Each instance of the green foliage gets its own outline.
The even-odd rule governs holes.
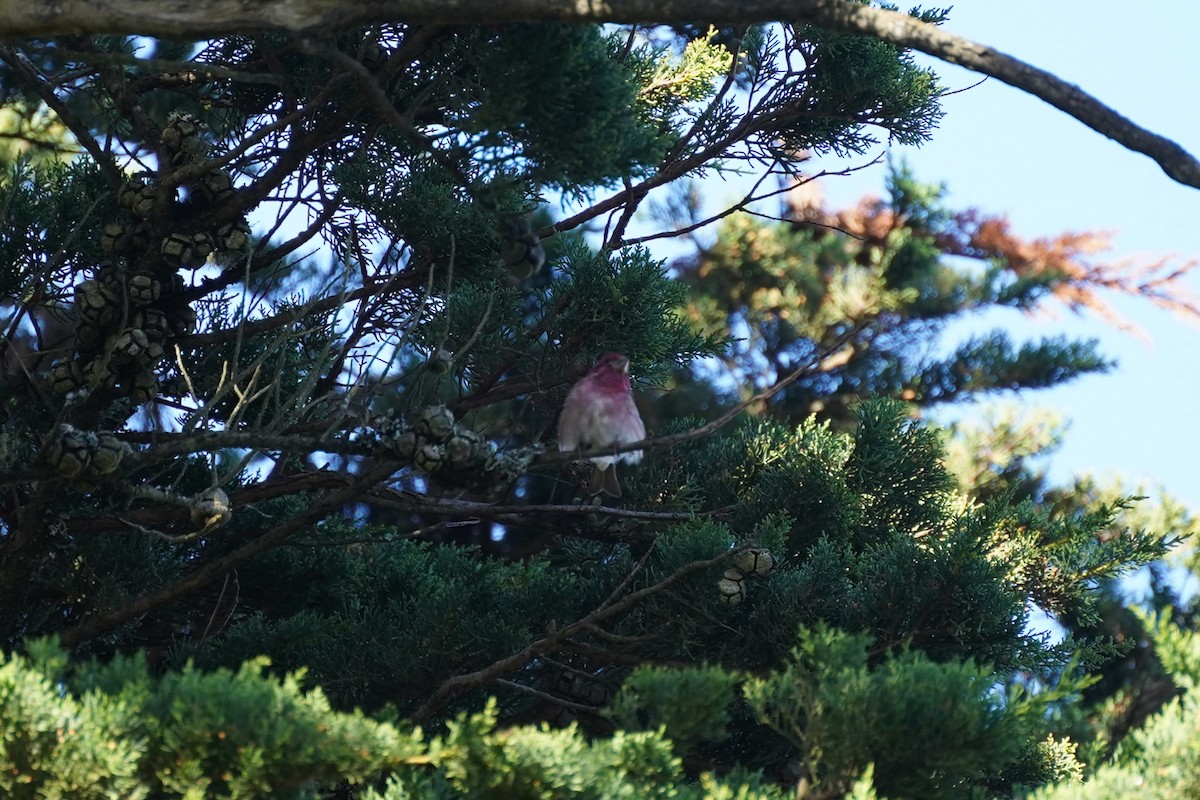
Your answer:
[[[984,407],[981,419],[960,420],[949,426],[946,444],[946,463],[962,491],[984,499],[997,496],[1006,491],[1023,488],[1022,497],[1031,494],[1044,478],[1031,462],[1038,457],[1052,453],[1063,441],[1066,425],[1061,414],[1047,409],[1029,409],[1010,403],[1005,405]],[[1153,531],[1173,529],[1169,526],[1145,526]]]
[[[589,362],[601,353],[611,349],[625,352],[635,364],[660,365],[660,371],[670,361],[683,362],[717,351],[723,343],[719,337],[701,335],[677,310],[684,297],[684,289],[670,279],[662,261],[653,259],[644,248],[628,248],[615,255],[591,251],[581,244],[567,243],[565,250],[561,281],[555,283],[544,302],[546,308],[565,306],[560,315],[563,338],[558,344],[566,352],[578,353]],[[651,371],[652,379],[660,376]]]
[[[948,359],[925,366],[913,383],[918,395],[926,402],[942,402],[978,392],[999,389],[1043,388],[1060,384],[1080,374],[1108,371],[1114,364],[1096,354],[1097,341],[1073,342],[1057,337],[1038,343],[1027,343],[1015,350],[1006,334],[994,333],[986,338],[970,340],[958,347]]]
[[[32,657],[10,656],[0,668],[1,742],[0,787],[12,798],[275,797],[315,797],[318,786],[342,780],[360,782],[420,751],[418,742],[389,725],[332,710],[320,690],[303,690],[296,674],[275,681],[261,676],[263,662],[249,662],[235,672],[202,673],[188,666],[159,678],[151,678],[142,659],[119,657],[107,665],[87,663],[67,669],[62,652],[46,644],[34,644]]]
[[[431,740],[425,760],[439,771],[432,777],[411,769],[391,779],[383,792],[368,791],[363,800],[431,800],[447,798],[500,797],[516,800],[617,800],[625,798],[671,798],[717,800],[782,800],[787,793],[762,781],[761,777],[740,771],[721,777],[706,772],[695,782],[684,780],[683,770],[668,741],[653,733],[618,733],[610,737],[589,741],[573,728],[557,731],[530,727],[496,730],[497,710],[490,704],[483,712],[448,724],[448,734]]]
[[[66,162],[70,160],[77,148],[70,133],[61,120],[44,105],[40,104],[31,107],[24,101],[15,101],[10,107],[0,108],[0,164],[11,164],[24,160],[32,163],[61,161]]]
[[[1097,582],[1160,558],[1172,541],[1170,535],[1121,528],[1119,534],[1104,542],[1104,532],[1111,526],[1120,511],[1129,506],[1130,499],[1118,499],[1114,505],[1101,505],[1069,515],[1054,515],[1047,508],[1028,501],[1006,509],[999,524],[995,544],[1008,562],[1011,580],[1044,608],[1055,613],[1069,613],[1085,623],[1096,620],[1094,588]]]
[[[645,111],[665,129],[670,123],[673,117],[688,106],[709,98],[713,94],[715,82],[727,74],[732,67],[733,57],[727,48],[717,40],[718,31],[710,26],[707,33],[687,42],[677,58],[666,47],[654,48],[641,48],[633,55],[641,86],[639,98]]]
[[[947,502],[951,482],[941,462],[942,448],[938,433],[908,418],[903,406],[897,403],[873,402],[860,409],[855,445],[845,465],[848,482],[870,505],[863,508],[862,523],[879,531],[892,530],[924,531],[943,517],[943,504]]]
[[[568,737],[545,730],[517,729],[501,737],[487,737],[487,733],[495,724],[495,714],[486,712],[466,720],[449,724],[447,737],[431,746],[434,753],[459,750],[445,765],[447,781],[463,796],[494,796],[538,798],[552,798],[587,787],[580,796],[607,797],[618,791],[628,797],[659,797],[666,791],[673,791],[673,779],[678,773],[678,763],[666,743],[646,734],[619,734],[590,746],[578,737]]]
[[[49,163],[36,166],[21,162],[7,166],[0,178],[0,209],[5,223],[0,233],[0,295],[7,299],[16,299],[20,293],[33,291],[36,278],[51,286],[61,281],[64,273],[90,265],[99,252],[93,231],[101,219],[97,201],[105,192],[100,174],[92,163],[80,159],[69,164]],[[45,253],[60,254],[51,274],[45,274],[48,266],[44,261]],[[64,301],[61,296],[41,299],[42,306],[56,306],[48,300]]]
[[[944,188],[919,184],[905,168],[897,167],[889,179],[890,198],[886,202],[866,203],[825,223],[846,232],[794,222],[762,223],[748,215],[727,217],[713,245],[679,266],[689,289],[688,314],[710,330],[737,338],[730,359],[744,384],[761,385],[810,360],[820,362],[776,398],[777,410],[799,420],[814,412],[845,425],[852,421],[851,405],[871,396],[891,396],[923,407],[973,398],[1001,390],[1015,391],[1059,385],[1086,374],[1107,371],[1113,364],[1098,354],[1096,341],[1072,341],[1059,337],[1015,345],[1004,331],[978,334],[953,347],[940,336],[948,323],[993,308],[1030,308],[1066,279],[1055,271],[1037,272],[997,261],[980,268],[953,256],[971,255],[971,248],[952,244],[963,237],[959,218],[943,204]]]
[[[412,258],[425,269],[432,269],[431,279],[440,287],[453,280],[470,284],[494,284],[500,274],[495,211],[511,212],[520,208],[522,200],[514,185],[489,185],[486,190],[496,209],[484,208],[467,198],[450,171],[426,157],[407,158],[404,151],[397,152],[393,143],[386,147],[378,147],[342,168],[339,176],[350,198],[360,207],[372,214],[377,225],[389,236],[407,242],[412,249]]]
[[[1014,785],[1020,793],[1028,787],[1035,787],[1051,784],[1072,784],[1082,780],[1084,769],[1077,757],[1077,745],[1068,738],[1057,738],[1052,734],[1023,754],[1020,760],[1005,771],[1003,782]]]
[[[1172,623],[1168,614],[1161,614],[1151,619],[1142,614],[1142,621],[1146,626],[1149,636],[1154,643],[1156,654],[1175,683],[1186,690],[1193,690],[1200,682],[1200,632]]]
[[[486,148],[513,148],[524,162],[531,178],[538,183],[564,189],[614,182],[618,176],[637,175],[666,148],[658,132],[627,111],[638,103],[639,87],[629,80],[615,56],[622,43],[617,37],[604,38],[595,26],[543,25],[503,25],[494,37],[482,41],[475,67],[481,79],[478,101],[460,121],[463,130],[480,133],[480,143]]]
[[[142,659],[119,657],[107,665],[89,662],[67,667],[63,651],[45,641],[31,643],[31,657],[11,656],[0,667],[0,789],[13,798],[287,798],[314,798],[338,784],[361,784],[380,775],[390,776],[382,793],[366,789],[363,799],[468,797],[565,798],[720,797],[769,800],[786,796],[754,775],[741,773],[720,779],[708,774],[689,787],[669,741],[654,733],[628,733],[589,743],[578,731],[528,727],[498,729],[495,705],[449,724],[445,735],[424,740],[419,730],[410,731],[354,713],[334,712],[320,690],[303,688],[299,674],[273,678],[262,675],[265,660],[249,661],[236,671],[201,672],[188,665],[159,677],[150,676]]]
[[[331,526],[324,538],[307,546],[275,553],[252,568],[242,580],[271,580],[296,588],[285,599],[242,606],[239,621],[215,641],[182,651],[202,664],[233,663],[264,653],[283,669],[303,669],[343,707],[378,708],[389,702],[407,714],[422,702],[445,676],[488,663],[528,644],[540,634],[539,614],[552,607],[563,621],[584,613],[589,594],[573,589],[571,577],[540,562],[527,564],[498,562],[461,548],[432,548],[419,542],[389,540],[387,528],[343,531]],[[377,542],[350,550],[337,547],[338,537],[378,537]]]
[[[696,455],[696,463],[708,465],[709,484],[701,484],[715,506],[735,502],[731,512],[740,525],[751,526],[779,512],[792,518],[788,546],[791,553],[802,554],[820,534],[860,548],[882,540],[894,533],[922,532],[941,525],[948,510],[950,479],[940,461],[942,453],[939,434],[909,418],[902,404],[878,400],[861,408],[854,437],[833,432],[828,425],[811,420],[793,429],[765,422],[750,423],[732,436],[717,440]]]
[[[867,768],[863,773],[861,777],[853,784],[845,796],[849,800],[877,800],[878,796],[874,788],[874,766],[869,764]]]
[[[903,651],[889,656],[873,667],[868,665],[869,637],[852,636],[820,628],[802,634],[787,666],[767,678],[748,680],[745,697],[757,716],[794,746],[815,790],[841,794],[873,763],[875,784],[883,795],[894,797],[970,797],[980,781],[986,781],[1034,746],[1045,703],[1021,691],[998,697],[989,670],[967,662],[935,663],[919,652]]]
[[[624,729],[632,730],[661,728],[665,736],[682,747],[700,741],[711,740],[718,741],[726,737],[729,720],[728,708],[733,699],[734,675],[717,668],[695,668],[683,670],[667,670],[651,667],[639,667],[623,682],[619,693],[610,704],[608,712],[615,724]]]
[[[911,55],[892,45],[873,38],[832,32],[809,26],[798,32],[801,39],[798,49],[806,56],[807,74],[811,76],[803,94],[809,114],[803,124],[779,131],[787,146],[819,152],[830,150],[838,154],[864,152],[877,141],[862,131],[863,123],[885,128],[892,140],[901,144],[920,144],[928,138],[941,115],[937,101],[941,90],[932,71],[916,66]],[[940,17],[935,12],[930,21]]]
[[[41,658],[33,664],[19,657],[7,657],[0,669],[0,764],[0,788],[8,797],[97,798],[120,796],[145,797],[145,790],[138,791],[137,764],[140,743],[130,735],[137,724],[126,704],[108,696],[70,697],[57,690],[57,676],[63,665],[63,655],[42,650]]]
[[[1195,735],[1200,718],[1194,701],[1174,701],[1158,716],[1148,722],[1145,730],[1134,734],[1130,747],[1137,746],[1145,755],[1102,767],[1094,772],[1085,783],[1064,783],[1034,796],[1041,800],[1113,800],[1135,796],[1162,800],[1192,796],[1200,770],[1200,746]]]
[[[455,366],[466,378],[483,379],[503,363],[507,350],[517,344],[523,327],[523,301],[517,291],[481,286],[467,286],[460,288],[448,296],[445,309],[442,314],[422,321],[413,331],[413,339],[431,351],[439,347],[455,354],[458,360]]]
[[[1013,342],[1001,331],[943,342],[948,324],[994,308],[1032,310],[1053,292],[1078,305],[1095,275],[1070,260],[1086,244],[1024,248],[1002,225],[947,206],[944,190],[893,169],[888,200],[833,214],[794,194],[781,223],[728,214],[712,247],[669,264],[641,243],[701,227],[709,212],[698,184],[672,188],[713,171],[796,176],[807,153],[858,154],[878,140],[922,143],[940,118],[938,81],[892,44],[805,27],[392,26],[293,37],[283,32],[166,43],[124,36],[5,45],[36,70],[0,69],[11,128],[26,137],[70,129],[86,157],[12,165],[1,182],[0,297],[7,336],[0,382],[0,637],[0,793],[17,797],[662,798],[1011,797],[1080,775],[1078,749],[1094,774],[1150,758],[1160,739],[1123,738],[1151,685],[1114,680],[1126,662],[1172,693],[1166,672],[1122,659],[1153,652],[1187,685],[1195,643],[1133,616],[1102,587],[1157,558],[1193,521],[1177,505],[1136,512],[1124,492],[1083,482],[1057,490],[1026,465],[1059,436],[1050,423],[1001,420],[982,431],[941,432],[919,416],[930,405],[1056,385],[1109,366],[1086,341]],[[568,389],[608,350],[625,352],[650,437],[681,434],[621,466],[622,498],[584,498],[588,466],[557,452],[555,422]],[[639,212],[648,196],[669,193],[667,229],[642,236]],[[1047,613],[1074,634],[1055,642],[1027,623]],[[51,91],[72,124],[46,119],[37,99]],[[787,375],[793,382],[766,400],[752,396]],[[69,654],[35,637],[57,634],[74,648]]]

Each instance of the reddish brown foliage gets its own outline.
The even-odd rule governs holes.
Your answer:
[[[1184,277],[1200,266],[1200,258],[1181,262],[1171,256],[1155,259],[1125,259],[1109,262],[1097,260],[1097,256],[1112,249],[1112,235],[1108,232],[1065,233],[1051,238],[1023,239],[1014,233],[1006,217],[987,215],[973,208],[957,214],[949,228],[929,233],[946,254],[998,263],[1018,277],[1053,276],[1052,294],[1074,312],[1090,310],[1121,329],[1144,335],[1142,331],[1120,315],[1102,296],[1103,290],[1144,299],[1194,324],[1200,324],[1200,295],[1184,284]],[[859,239],[864,250],[885,247],[890,232],[910,222],[902,215],[897,215],[889,204],[876,198],[865,198],[852,208],[832,213],[812,205],[790,208],[793,218],[824,228],[834,228]]]

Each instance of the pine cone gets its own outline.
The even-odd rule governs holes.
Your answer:
[[[97,280],[85,280],[76,286],[74,292],[74,302],[80,316],[81,321],[87,321],[98,327],[106,327],[114,322],[122,310],[116,296],[109,291]]]
[[[148,182],[146,178],[140,177],[126,182],[118,192],[118,204],[138,217],[143,219],[148,218],[153,213],[159,190],[156,186]]]
[[[51,368],[49,377],[50,389],[57,394],[65,394],[78,388],[83,382],[83,372],[79,362],[74,359],[65,359],[56,362]]]
[[[145,306],[157,301],[161,293],[161,284],[151,273],[141,272],[130,277],[127,284],[127,291],[131,302],[137,306]]]
[[[144,331],[134,328],[124,330],[110,338],[106,345],[105,349],[117,363],[124,364],[142,363],[148,360],[147,353],[150,343]]]
[[[529,218],[523,215],[509,215],[500,219],[500,256],[512,275],[520,280],[527,279],[540,270],[545,261],[545,253],[539,238],[533,230]]]
[[[251,239],[251,230],[248,223],[243,219],[221,226],[216,233],[216,244],[219,249],[230,252],[239,252],[244,250],[249,246]]]
[[[94,358],[83,366],[83,379],[86,386],[92,389],[110,388],[115,386],[116,376],[110,367],[106,356]]]
[[[139,404],[149,402],[158,394],[158,381],[157,374],[152,370],[147,369],[138,372],[127,382],[127,395],[132,402]]]
[[[453,414],[447,407],[438,405],[428,407],[422,410],[414,427],[420,433],[437,443],[444,443],[453,435],[455,428],[455,419]]]
[[[744,551],[737,556],[734,563],[739,571],[748,576],[754,575],[759,576],[767,574],[775,568],[775,559],[768,550],[756,548]]]
[[[203,265],[208,253],[201,256],[197,253],[193,236],[189,234],[174,232],[163,239],[160,245],[160,253],[166,263],[174,268],[193,269]]]
[[[717,582],[717,586],[721,601],[730,605],[737,605],[744,599],[745,591],[745,582],[741,579],[736,579],[724,577]]]
[[[230,521],[232,514],[231,502],[227,494],[220,487],[215,487],[202,493],[196,504],[192,506],[190,517],[193,524],[201,530],[209,530],[223,525]]]
[[[197,320],[197,315],[191,307],[184,305],[168,309],[165,313],[166,322],[174,335],[181,336],[189,335],[195,331]]]
[[[81,473],[90,464],[94,447],[98,444],[97,437],[93,434],[79,430],[67,424],[59,425],[55,438],[50,442],[46,455],[46,462],[62,475],[73,477]]]
[[[90,462],[82,474],[88,477],[97,477],[115,472],[118,468],[125,454],[131,452],[131,448],[112,434],[102,433],[97,435],[95,445],[91,451]]]
[[[231,199],[235,192],[230,174],[223,170],[216,170],[206,174],[197,184],[196,188],[203,201],[209,205],[219,206]]]

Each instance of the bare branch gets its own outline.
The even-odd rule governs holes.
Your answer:
[[[596,715],[602,713],[602,708],[572,701],[505,679],[497,679],[494,683],[537,698],[578,712]]]
[[[1039,98],[1127,148],[1151,157],[1173,180],[1200,189],[1200,162],[1176,143],[1142,128],[1073,84],[1067,82],[1048,72],[993,49],[958,36],[904,14],[841,0],[799,0],[794,4],[800,17],[821,27],[870,36],[924,53],[992,77]]]
[[[311,316],[339,308],[348,303],[377,296],[384,290],[407,289],[420,285],[421,276],[413,274],[401,280],[399,275],[394,275],[340,295],[329,296],[277,314],[273,316],[245,322],[237,326],[211,332],[180,337],[175,343],[182,349],[195,349],[234,339],[239,335],[248,336],[289,325]]]
[[[696,514],[684,512],[656,512],[588,504],[554,504],[500,505],[464,500],[415,498],[411,503],[397,498],[373,498],[372,503],[382,506],[437,515],[466,515],[490,518],[504,516],[543,514],[592,515],[652,521],[679,522],[694,519]]]
[[[217,430],[188,433],[160,432],[119,434],[120,438],[130,441],[150,440],[151,445],[147,450],[133,456],[132,464],[142,460],[153,462],[184,454],[231,448],[237,449],[250,448],[270,451],[303,450],[310,452],[329,452],[344,455],[371,455],[379,452],[379,446],[366,441],[353,441],[345,439],[291,434],[280,434],[261,431],[245,431]]]
[[[188,521],[190,508],[172,503],[107,514],[69,517],[62,520],[66,531],[71,534],[90,534],[104,531],[147,528],[170,525]],[[298,493],[340,489],[348,485],[353,477],[345,474],[326,471],[314,471],[249,486],[230,493],[230,507],[235,510],[274,498]],[[115,491],[131,494],[130,487],[117,485]]]

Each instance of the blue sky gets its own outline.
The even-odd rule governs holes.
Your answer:
[[[1008,216],[1015,232],[1025,237],[1050,236],[1067,231],[1106,230],[1114,232],[1113,257],[1170,255],[1200,258],[1200,191],[1174,183],[1149,158],[1131,152],[1034,97],[990,79],[980,86],[944,99],[946,115],[931,142],[919,149],[897,148],[921,181],[947,184],[952,208],[971,206]],[[1077,316],[1063,307],[1056,318],[994,317],[1020,338],[1059,334],[1100,339],[1102,352],[1120,362],[1115,370],[1054,390],[1026,395],[1023,402],[1058,409],[1072,420],[1064,447],[1049,461],[1052,477],[1064,480],[1074,473],[1119,474],[1129,480],[1158,485],[1200,512],[1200,402],[1200,374],[1193,354],[1200,346],[1200,329],[1144,302],[1111,297],[1112,305],[1151,335],[1152,344],[1116,330],[1094,315]],[[1200,55],[1194,39],[1200,28],[1200,3],[1190,0],[1152,0],[1139,6],[1107,0],[1040,2],[1029,0],[968,0],[955,5],[944,28],[1027,61],[1077,85],[1143,127],[1172,139],[1194,154],[1200,154]],[[839,208],[866,192],[882,193],[883,170],[876,169],[824,182],[830,204]],[[977,74],[927,58],[950,89],[965,88],[980,79]],[[1199,274],[1188,279],[1188,286],[1200,294]]]

